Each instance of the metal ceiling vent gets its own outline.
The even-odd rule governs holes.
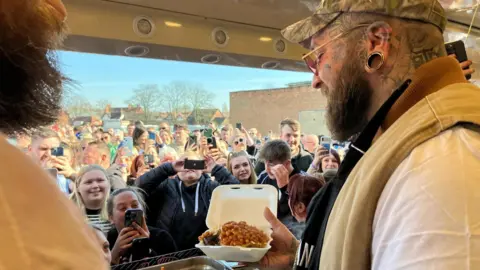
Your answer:
[[[212,42],[218,47],[223,47],[227,46],[229,39],[228,33],[225,29],[221,27],[217,27],[212,31],[211,36]]]
[[[209,54],[207,55],[206,55],[201,58],[201,62],[204,63],[211,64],[215,64],[221,61],[221,56],[214,54]]]
[[[264,63],[263,63],[261,67],[267,69],[275,69],[279,67],[280,65],[281,64],[277,61],[269,61]]]
[[[139,16],[134,19],[133,24],[133,29],[134,31],[138,36],[147,38],[153,36],[154,33],[156,29],[155,25],[153,21],[150,17],[146,16]]]
[[[125,54],[129,56],[138,57],[142,57],[148,54],[149,52],[149,48],[145,46],[135,45],[136,46],[131,46],[126,48],[125,50]]]
[[[279,53],[283,53],[282,54],[286,52],[287,46],[286,42],[283,39],[279,38],[274,41],[274,50]]]

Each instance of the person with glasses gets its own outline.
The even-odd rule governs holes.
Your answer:
[[[480,174],[476,171],[480,164],[480,89],[466,80],[465,75],[474,71],[468,67],[472,62],[459,63],[454,57],[447,56],[443,35],[447,22],[445,11],[437,0],[385,1],[358,0],[321,1],[313,15],[286,28],[282,33],[285,38],[310,50],[303,58],[313,74],[312,87],[322,90],[327,99],[326,118],[333,139],[340,141],[354,138],[335,178],[326,184],[312,199],[302,240],[298,242],[268,209],[264,212],[273,229],[273,247],[261,261],[266,265],[277,268],[295,264],[295,269],[336,269],[341,270],[394,269],[479,269],[480,240],[479,219],[480,195]]]
[[[108,132],[104,131],[102,135],[101,141],[105,143],[106,143],[110,150],[111,160],[113,160],[116,154],[117,147],[112,143],[112,135]]]

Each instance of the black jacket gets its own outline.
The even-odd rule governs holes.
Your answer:
[[[179,250],[193,248],[198,241],[198,236],[207,229],[205,221],[213,190],[219,185],[228,184],[241,184],[238,180],[223,167],[216,165],[212,171],[215,181],[212,181],[209,175],[203,174],[198,182],[199,183],[198,214],[193,214],[189,208],[187,213],[182,210],[182,203],[180,193],[179,184],[181,181],[177,176],[172,179],[168,177],[176,175],[171,163],[166,163],[150,171],[142,176],[138,179],[139,187],[145,191],[146,195],[147,210],[146,214],[147,218],[147,223],[152,226],[166,230],[170,233],[175,240]],[[189,188],[182,188],[182,197],[187,204],[190,196],[186,191]],[[181,228],[181,232],[177,231]]]
[[[148,242],[150,250],[149,254],[145,254],[145,257],[153,257],[176,252],[177,248],[175,243],[171,235],[167,231],[152,227],[148,226],[150,234],[149,240]],[[107,239],[110,245],[110,249],[113,249],[114,246],[119,234],[116,228],[113,228],[107,232]],[[129,257],[128,253],[127,255],[123,257]],[[121,263],[125,262],[121,259]]]
[[[308,171],[309,167],[313,161],[313,158],[311,154],[303,149],[303,147],[299,146],[300,148],[300,152],[296,156],[291,159],[293,167],[297,170],[300,171],[304,171],[304,172]],[[261,173],[265,171],[265,166],[264,162],[260,161],[259,160],[256,164],[255,168],[255,172],[258,177]]]

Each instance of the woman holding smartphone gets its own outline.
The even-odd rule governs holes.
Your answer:
[[[108,232],[107,237],[109,243],[112,250],[112,264],[119,264],[148,257],[153,257],[178,251],[172,236],[167,231],[147,226],[144,215],[145,203],[139,188],[129,187],[114,191],[109,198],[107,202],[107,208],[109,219],[112,223],[114,227]]]
[[[315,151],[315,155],[314,159],[307,172],[309,174],[318,178],[324,178],[327,183],[333,176],[334,176],[339,167],[341,160],[339,154],[333,149],[329,150],[322,146],[319,146]]]

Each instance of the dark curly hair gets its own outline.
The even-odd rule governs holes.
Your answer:
[[[59,70],[54,50],[58,48],[62,40],[66,28],[64,22],[59,20],[57,11],[43,1],[37,0],[17,0],[13,1],[0,1],[0,131],[9,134],[15,132],[27,132],[34,128],[50,124],[56,120],[61,109],[61,102],[63,90],[63,83],[66,79]]]

